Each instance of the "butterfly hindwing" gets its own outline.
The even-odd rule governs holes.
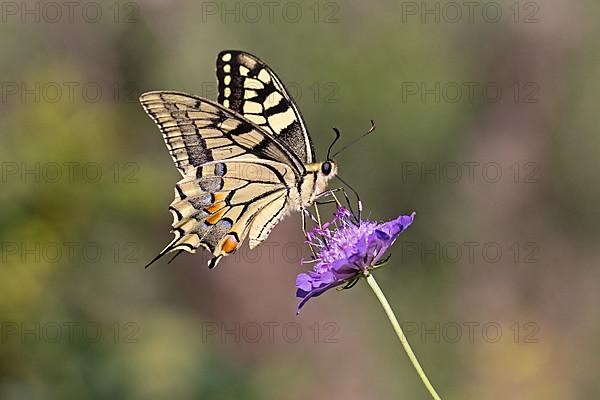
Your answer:
[[[240,114],[262,128],[287,145],[302,162],[306,164],[314,162],[314,150],[312,142],[301,114],[293,99],[281,81],[276,75],[266,64],[256,57],[243,51],[228,50],[220,53],[217,58],[218,102],[224,106]]]
[[[194,173],[195,169],[209,162],[238,158],[257,158],[279,162],[292,166],[299,175],[304,168],[300,160],[288,149],[280,144],[267,132],[233,111],[211,101],[181,92],[158,91],[141,94],[140,101],[144,109],[160,128],[167,147],[177,167],[183,176]]]
[[[198,247],[203,247],[212,253],[215,257],[210,264],[212,268],[221,257],[234,252],[249,234],[251,244],[257,244],[265,239],[273,225],[282,217],[286,207],[290,189],[295,183],[294,173],[290,167],[281,163],[262,160],[231,160],[222,162],[212,162],[197,168],[195,176],[184,177],[176,184],[175,197],[169,208],[173,215],[172,232],[175,236],[172,242],[160,253],[158,257],[172,251],[183,250],[194,253]]]

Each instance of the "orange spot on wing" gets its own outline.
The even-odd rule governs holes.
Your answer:
[[[214,196],[215,202],[218,202],[224,200],[226,196],[226,194],[222,192],[218,192],[220,193],[215,193]]]
[[[207,212],[211,214],[212,214],[219,210],[225,206],[225,203],[223,202],[217,202],[206,208],[206,210]]]
[[[217,223],[221,218],[225,212],[224,208],[223,210],[222,208],[221,210],[215,213],[206,219],[206,222],[211,225],[213,225]]]
[[[238,246],[239,243],[233,236],[229,235],[228,236],[225,240],[221,246],[222,251],[226,253],[230,253],[236,250]]]

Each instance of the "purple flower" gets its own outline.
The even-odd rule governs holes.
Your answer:
[[[339,207],[332,221],[314,229],[307,233],[307,242],[316,252],[315,265],[312,271],[298,275],[296,281],[297,290],[296,295],[301,300],[297,308],[298,313],[303,306],[310,298],[319,296],[329,289],[351,282],[382,261],[386,252],[392,245],[399,235],[411,225],[416,213],[414,212],[409,216],[401,216],[393,220],[383,223],[363,220],[354,223],[352,214],[345,208]]]

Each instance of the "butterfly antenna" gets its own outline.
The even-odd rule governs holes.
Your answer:
[[[338,129],[334,127],[333,126],[334,133],[335,131],[336,136],[330,145],[328,149],[327,154],[326,160],[331,160],[330,155],[332,149],[335,144],[341,136],[341,135]]]
[[[375,130],[376,126],[373,120],[371,120],[371,126],[369,130],[354,140],[344,146],[339,150],[335,153],[334,153],[332,157],[334,157],[341,153],[343,151],[355,144],[371,133]]]
[[[351,206],[350,202],[346,195],[346,200],[350,209],[350,210],[357,220],[358,223],[360,223],[362,211],[362,203],[359,195],[357,191],[343,179],[338,175],[336,175],[337,180],[338,179],[353,192],[357,199],[358,205],[358,219]],[[344,194],[345,196],[345,191]]]

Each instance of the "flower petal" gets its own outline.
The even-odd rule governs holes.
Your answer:
[[[296,296],[302,299],[297,306],[297,314],[299,314],[301,309],[306,303],[310,299],[314,297],[318,297],[319,296],[328,290],[335,287],[342,285],[346,281],[336,281],[329,284],[315,289],[309,292],[303,292],[299,290],[296,292]]]
[[[297,276],[296,281],[296,286],[297,288],[308,292],[312,289],[312,279],[309,275],[305,273],[302,273]]]

